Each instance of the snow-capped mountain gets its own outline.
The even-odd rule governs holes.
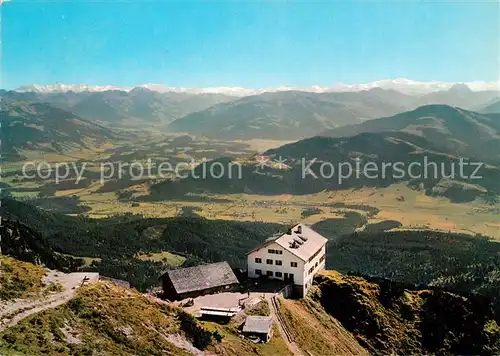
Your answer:
[[[407,94],[426,94],[438,91],[447,90],[458,84],[465,85],[474,91],[496,90],[500,90],[500,82],[490,82],[480,81],[456,83],[450,82],[431,81],[427,82],[417,81],[402,78],[391,80],[380,80],[365,84],[345,84],[341,83],[333,86],[329,91],[356,91],[367,90],[375,88],[390,89],[398,91]]]
[[[362,84],[353,84],[337,83],[330,87],[311,86],[307,87],[285,86],[263,88],[257,89],[228,86],[197,88],[174,87],[161,84],[154,84],[152,83],[139,85],[134,87],[143,88],[158,92],[165,93],[169,92],[195,94],[222,94],[240,97],[259,94],[266,92],[274,92],[294,90],[319,93],[328,92],[343,92],[347,91],[354,92],[373,89],[373,88],[392,89],[406,94],[415,95],[421,95],[449,89],[456,84],[461,84],[466,85],[473,91],[495,90],[500,92],[500,82],[492,82],[478,81],[461,83],[457,83],[434,81],[424,82],[411,80],[403,78],[382,80]],[[15,90],[21,92],[38,92],[42,93],[61,92],[82,92],[86,91],[97,92],[112,90],[130,91],[134,88],[133,86],[127,87],[120,87],[109,85],[103,86],[99,86],[79,84],[58,84],[51,85],[40,85],[34,84],[21,87]]]
[[[134,87],[119,87],[110,85],[100,86],[96,85],[74,84],[62,84],[58,83],[51,85],[40,85],[36,84],[26,85],[15,89],[15,91],[22,92],[52,93],[62,93],[71,91],[76,93],[88,91],[91,92],[100,92],[112,90],[129,91]]]

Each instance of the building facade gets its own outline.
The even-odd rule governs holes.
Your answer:
[[[296,294],[301,297],[305,296],[312,285],[314,275],[319,271],[325,268],[326,245],[327,239],[303,224],[298,224],[292,228],[285,234],[274,236],[268,239],[261,245],[250,252],[247,257],[247,269],[249,278],[259,278],[262,276],[266,276],[271,279],[277,279],[294,284],[294,289]]]

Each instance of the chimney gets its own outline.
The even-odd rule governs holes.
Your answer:
[[[288,229],[286,234],[289,235],[293,234],[292,233],[292,229],[290,228]]]
[[[300,224],[297,228],[296,232],[297,234],[301,234],[302,232],[302,231]]]

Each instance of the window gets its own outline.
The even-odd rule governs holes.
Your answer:
[[[311,267],[309,270],[309,274],[311,274],[314,268],[315,267]]]
[[[268,253],[273,254],[280,254],[280,256],[283,252],[282,250],[268,249]]]
[[[298,266],[297,262],[292,262],[290,263],[291,267],[297,267]]]
[[[273,264],[273,260],[271,259],[267,259],[266,262],[266,264],[271,265]]]
[[[316,268],[318,266],[318,262],[316,262],[315,265]]]
[[[275,264],[279,266],[283,265],[282,264],[282,261],[280,260],[275,260]]]
[[[321,254],[322,248],[321,248],[313,254],[309,259],[308,262],[310,262],[318,255],[319,255],[320,252]]]
[[[262,271],[260,269],[256,269],[255,272],[256,275],[262,275]]]
[[[255,263],[262,263],[262,259],[260,258],[255,258]]]
[[[282,276],[282,272],[275,272],[275,276],[281,278]]]
[[[267,276],[272,277],[273,276],[273,272],[271,271],[267,271],[266,274],[267,272]]]
[[[278,254],[282,255],[283,253],[283,251],[281,250],[276,250],[277,254]]]
[[[324,261],[325,259],[325,255],[322,255],[320,258],[320,262]]]
[[[272,249],[268,249],[268,253],[273,254],[274,254],[274,251],[276,250]]]

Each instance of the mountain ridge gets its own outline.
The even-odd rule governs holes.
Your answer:
[[[128,120],[132,122],[138,120],[142,123],[147,123],[160,125],[186,115],[194,111],[206,109],[216,104],[233,100],[235,98],[221,94],[203,94],[195,95],[184,93],[162,93],[144,88],[134,88],[129,91],[125,91],[107,88],[103,91],[57,92],[31,92],[1,91],[0,96],[9,100],[16,100],[34,103],[44,103],[73,113],[85,119],[107,123],[127,125]]]
[[[500,114],[500,99],[498,99],[480,109],[479,112],[485,114]]]
[[[417,81],[404,78],[377,80],[369,83],[355,84],[336,83],[329,87],[314,85],[302,87],[294,86],[283,86],[254,89],[235,86],[221,86],[200,88],[178,87],[151,83],[132,86],[126,86],[122,87],[110,85],[63,84],[59,83],[51,85],[42,85],[34,84],[22,86],[16,89],[16,91],[39,92],[63,92],[72,91],[76,92],[89,91],[95,91],[118,90],[129,91],[137,87],[141,87],[160,92],[182,92],[194,94],[209,93],[214,93],[238,96],[254,95],[266,92],[296,90],[315,92],[356,91],[368,90],[377,87],[398,90],[404,93],[423,94],[441,90],[447,90],[457,84],[465,84],[475,91],[486,90],[500,90],[500,85],[496,82],[476,81],[463,83],[459,82],[454,83],[437,81]]]
[[[7,100],[3,99],[0,113],[0,118],[2,122],[2,133],[4,145],[4,158],[8,160],[20,158],[19,150],[35,150],[59,152],[65,148],[86,148],[90,145],[101,145],[111,141],[118,136],[115,132],[94,122],[86,120],[72,113],[45,103],[32,103],[14,100]]]
[[[500,116],[483,114],[447,105],[426,105],[410,111],[400,113],[393,116],[371,120],[355,125],[349,125],[322,132],[320,136],[333,137],[351,137],[362,133],[405,132],[426,138],[447,152],[466,156],[472,158],[486,159],[496,161],[500,160],[500,155],[493,148],[500,145]]]
[[[326,128],[332,128],[379,117],[387,113],[394,114],[406,109],[411,100],[407,95],[394,91],[376,88],[366,91],[354,92],[311,93],[299,91],[292,91],[268,93],[244,97],[231,102],[218,104],[202,111],[192,113],[171,122],[167,127],[170,131],[195,133],[209,137],[228,139],[249,139],[253,138],[290,140],[303,138],[316,135]]]

